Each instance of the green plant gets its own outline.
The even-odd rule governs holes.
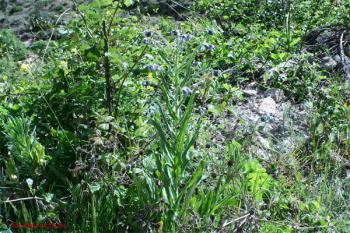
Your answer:
[[[0,58],[7,58],[12,57],[14,60],[19,61],[17,60],[22,60],[26,57],[27,53],[27,50],[24,45],[15,35],[11,30],[1,30],[0,33]]]
[[[41,167],[45,165],[50,157],[46,155],[43,145],[39,143],[36,134],[35,129],[31,132],[31,122],[29,119],[20,117],[9,117],[7,120],[3,121],[4,133],[6,137],[7,141],[8,148],[16,162],[27,168],[27,172],[33,173],[37,167]]]
[[[191,117],[193,110],[196,95],[187,87],[191,82],[191,69],[192,61],[191,56],[182,58],[180,53],[176,52],[177,46],[167,51],[160,51],[159,54],[166,63],[167,67],[159,76],[159,83],[161,91],[163,104],[159,104],[159,112],[151,122],[157,133],[159,144],[159,151],[155,152],[154,158],[156,166],[153,177],[146,174],[142,181],[134,174],[134,178],[137,182],[139,195],[145,206],[163,202],[161,209],[163,209],[161,218],[164,223],[164,228],[167,231],[176,231],[176,221],[184,220],[190,208],[190,201],[194,192],[202,177],[205,163],[202,161],[193,173],[188,173],[189,166],[192,159],[190,156],[190,150],[198,137],[200,122],[195,125],[191,124]],[[170,52],[175,53],[175,57],[171,59],[166,55]]]

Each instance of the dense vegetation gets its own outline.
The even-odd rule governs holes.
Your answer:
[[[89,4],[73,5],[71,9],[61,9],[63,13],[54,20],[39,23],[31,28],[36,34],[44,30],[43,40],[36,39],[26,47],[10,29],[0,30],[0,222],[3,232],[48,232],[48,229],[12,229],[12,223],[64,223],[66,232],[327,232],[350,232],[350,137],[350,89],[341,68],[326,69],[320,65],[322,56],[334,52],[330,47],[317,48],[311,52],[305,47],[309,32],[318,27],[339,28],[345,57],[350,55],[349,37],[350,1],[342,1],[335,6],[332,1],[315,1],[197,0],[185,5],[168,0],[171,11],[162,11],[157,4],[146,5],[136,1],[93,0]],[[269,151],[265,156],[252,149],[254,129],[245,129],[243,120],[237,122],[237,127],[227,130],[231,115],[237,111],[238,105],[250,100],[244,91],[253,83],[258,91],[280,89],[292,105],[307,103],[308,113],[304,140],[298,140],[298,145],[288,152]],[[61,17],[69,12],[70,20],[62,24]],[[298,65],[280,66],[294,60]]]

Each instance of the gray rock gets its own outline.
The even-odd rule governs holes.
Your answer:
[[[330,56],[326,56],[321,59],[320,67],[325,70],[333,70],[337,67],[338,63],[335,59]]]
[[[306,129],[308,117],[311,113],[313,108],[305,103],[304,104],[294,105],[289,102],[284,95],[282,90],[274,88],[263,92],[247,91],[252,95],[248,95],[245,101],[238,104],[233,111],[233,115],[225,117],[226,122],[238,122],[232,126],[227,126],[218,137],[216,141],[225,141],[235,139],[238,140],[241,136],[250,135],[252,140],[249,146],[249,151],[267,160],[276,154],[286,154],[291,152],[298,147],[298,145],[307,139]],[[225,137],[225,140],[221,137]]]
[[[247,89],[249,90],[244,90],[242,91],[243,95],[248,96],[256,96],[257,95],[257,91],[255,90],[251,90]]]
[[[276,88],[272,88],[268,90],[264,93],[268,96],[271,96],[274,100],[275,101],[278,103],[285,99],[284,93],[283,90]]]
[[[278,115],[280,113],[277,109],[277,107],[276,103],[273,98],[269,96],[269,97],[262,99],[259,105],[259,113],[263,115],[263,114],[274,115]]]
[[[298,61],[292,59],[285,62],[283,62],[274,67],[271,68],[266,71],[263,76],[265,79],[269,79],[277,75],[279,79],[281,79],[285,80],[286,78],[286,76],[285,71],[292,68],[296,68],[299,66]]]

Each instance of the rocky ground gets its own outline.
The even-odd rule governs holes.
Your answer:
[[[13,30],[19,35],[23,37],[28,37],[28,32],[31,32],[35,34],[35,32],[41,31],[47,27],[57,19],[59,15],[68,9],[74,7],[74,4],[72,0],[57,0],[53,1],[45,0],[0,0],[0,29],[9,28]],[[187,11],[191,1],[185,0],[176,1],[160,0],[141,0],[139,5],[142,12],[148,14],[172,15],[176,18],[181,20],[183,13]],[[67,21],[70,17],[69,13],[62,16],[61,22]],[[90,0],[76,0],[75,2],[79,4],[81,3],[90,2]]]
[[[19,0],[0,0],[0,28],[10,28],[16,32],[20,32],[34,30],[35,25],[35,21],[40,21],[38,20],[47,21],[52,20],[56,16],[72,5],[71,1],[67,0],[48,1],[46,0],[33,1]]]
[[[223,118],[218,118],[215,123],[227,125],[222,131],[218,132],[215,140],[222,143],[233,138],[238,140],[242,137],[250,138],[248,147],[252,153],[264,160],[269,161],[276,155],[284,155],[291,153],[305,143],[308,138],[308,124],[310,116],[313,116],[314,110],[312,102],[303,102],[297,104],[291,101],[284,95],[283,90],[275,88],[264,90],[259,90],[255,83],[251,83],[242,91],[246,97],[244,101],[237,104],[232,112]],[[304,39],[304,46],[300,53],[310,53],[311,58],[311,62],[318,64],[320,70],[333,73],[337,72],[342,76],[345,82],[350,82],[350,67],[349,50],[350,46],[346,45],[350,37],[349,31],[345,28],[328,28],[327,27],[313,29]],[[281,70],[294,69],[299,66],[299,62],[295,60],[290,60],[270,69],[266,68],[264,76],[278,75],[282,79],[284,74]]]

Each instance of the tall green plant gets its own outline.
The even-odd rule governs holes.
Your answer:
[[[45,154],[45,150],[43,145],[37,140],[35,128],[34,130],[30,130],[31,124],[30,119],[22,117],[9,117],[7,121],[4,121],[3,125],[4,129],[4,133],[7,140],[8,149],[11,154],[17,163],[21,164],[29,170],[27,171],[32,171],[38,167],[44,166],[49,157]]]
[[[159,112],[151,122],[155,129],[158,137],[158,143],[159,149],[154,155],[156,167],[154,175],[145,175],[143,179],[138,178],[134,175],[137,184],[140,197],[146,205],[162,203],[163,213],[161,217],[161,221],[167,231],[176,231],[176,222],[183,219],[188,213],[190,206],[190,201],[194,193],[195,189],[201,180],[205,164],[202,160],[194,172],[190,172],[189,170],[192,159],[190,155],[190,150],[196,141],[200,127],[200,122],[193,123],[192,118],[196,94],[187,86],[191,84],[191,66],[193,59],[192,57],[182,56],[178,51],[182,51],[177,47],[164,51],[158,53],[168,67],[160,74],[159,78],[161,97],[161,101],[158,105]],[[169,59],[169,54],[177,54]]]

